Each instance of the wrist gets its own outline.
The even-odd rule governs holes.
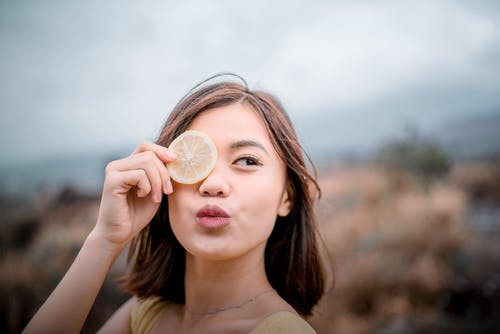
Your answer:
[[[110,258],[113,261],[118,257],[125,246],[125,244],[118,244],[110,241],[96,231],[94,228],[89,234],[85,240],[84,244],[91,246],[91,248],[103,254],[106,258]]]

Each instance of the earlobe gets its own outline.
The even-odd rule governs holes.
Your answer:
[[[290,213],[291,209],[291,202],[287,200],[287,202],[286,203],[282,203],[278,212],[278,216],[284,217],[288,215]]]

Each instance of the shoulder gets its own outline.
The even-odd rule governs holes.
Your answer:
[[[160,314],[170,303],[163,301],[158,297],[148,297],[150,298],[137,299],[136,303],[132,307],[130,319],[131,333],[148,333],[150,330],[156,319]]]
[[[104,324],[98,331],[99,334],[112,333],[130,333],[130,322],[131,312],[136,302],[136,298],[132,297],[117,310],[113,314]]]
[[[301,317],[295,313],[287,311],[281,311],[272,314],[260,321],[254,329],[249,334],[264,334],[279,333],[302,334],[316,334],[315,330]]]

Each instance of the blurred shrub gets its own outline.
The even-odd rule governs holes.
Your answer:
[[[416,131],[409,131],[405,137],[400,139],[396,139],[384,145],[376,154],[374,159],[377,164],[393,170],[403,170],[426,179],[433,179],[444,176],[448,173],[451,164],[448,155],[440,145],[431,140],[420,137]]]
[[[449,330],[454,323],[458,327],[464,325],[463,319],[474,322],[479,317],[473,313],[480,309],[480,323],[487,323],[500,305],[500,247],[487,252],[485,243],[475,241],[475,236],[464,223],[470,195],[499,199],[499,162],[473,163],[453,167],[450,178],[432,182],[448,168],[448,160],[439,168],[415,168],[416,151],[426,147],[421,140],[410,141],[411,145],[401,145],[397,155],[386,153],[385,157],[393,159],[390,169],[358,166],[338,168],[324,174],[319,181],[324,195],[316,207],[323,237],[335,263],[336,273],[336,288],[325,295],[311,322],[319,333],[413,333],[436,332],[456,333],[467,332]],[[47,195],[36,201],[37,209],[28,215],[7,215],[12,219],[2,230],[4,247],[0,256],[0,332],[18,333],[55,286],[69,266],[87,234],[95,223],[99,201],[63,188],[59,193]],[[98,298],[82,332],[95,332],[99,327],[128,296],[119,291],[113,279],[125,272],[123,258],[116,263]],[[440,320],[446,312],[456,317],[443,323],[440,331],[435,327],[422,331],[413,330],[405,323],[392,332],[386,331],[388,323],[407,318],[413,321],[434,315]],[[427,187],[421,187],[418,175],[426,176],[430,181]],[[405,169],[393,172],[406,164],[410,164]]]
[[[14,214],[9,214],[0,227],[1,236],[0,271],[0,333],[19,333],[29,320],[55,287],[71,264],[97,218],[98,200],[84,193],[64,188],[57,192],[43,195],[35,201],[37,208],[26,207],[23,215],[14,210]],[[94,333],[127,297],[118,287],[116,278],[124,272],[124,263],[121,259],[115,265],[98,297],[82,332]]]
[[[485,201],[493,203],[500,204],[500,157],[499,157],[490,161],[473,161],[454,166],[450,174],[450,180],[457,185],[467,193],[471,199],[478,201]]]
[[[390,173],[383,169],[359,167],[335,170],[321,180],[324,197],[317,207],[324,239],[332,254],[336,270],[336,287],[324,297],[313,322],[319,333],[377,333],[392,321],[400,321],[430,318],[438,313],[442,317],[457,306],[464,309],[460,316],[472,323],[475,316],[465,313],[487,300],[492,306],[500,303],[489,296],[483,295],[473,300],[456,288],[465,279],[472,282],[476,276],[477,282],[469,284],[468,289],[481,291],[483,278],[494,275],[499,261],[494,260],[485,266],[476,255],[481,252],[472,251],[470,246],[474,239],[474,235],[464,222],[467,205],[465,192],[455,186],[442,182],[430,183],[428,187],[421,187],[412,175],[404,172]],[[465,324],[453,318],[442,322],[444,332],[458,332],[446,330],[456,323]],[[418,333],[407,324],[392,333]],[[430,327],[429,332],[435,332],[435,327]],[[460,261],[467,258],[471,261]]]

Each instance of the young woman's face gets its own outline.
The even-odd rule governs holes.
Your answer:
[[[273,147],[263,121],[258,114],[247,105],[235,104],[205,111],[195,118],[187,129],[202,131],[211,137],[217,147],[218,155],[216,166],[210,175],[200,183],[189,185],[174,183],[174,191],[168,198],[170,222],[174,233],[179,241],[188,253],[211,260],[233,259],[254,250],[262,252],[272,231],[278,215],[285,216],[291,211],[287,193],[286,169],[284,164],[278,156]]]

